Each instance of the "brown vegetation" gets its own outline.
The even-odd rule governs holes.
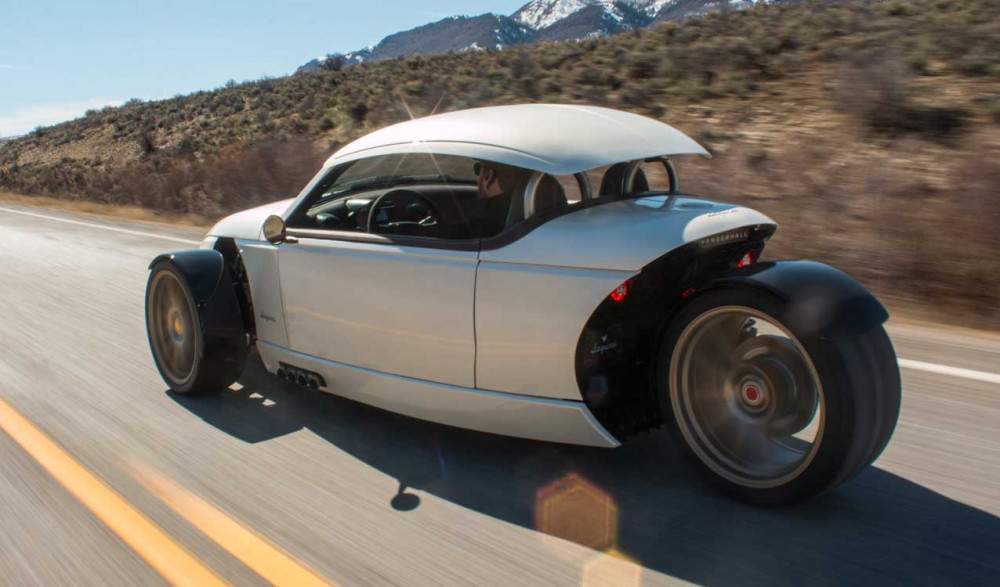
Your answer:
[[[958,150],[946,154],[917,140],[899,141],[891,151],[871,152],[844,150],[842,144],[802,135],[775,149],[764,149],[738,141],[712,161],[684,167],[681,186],[695,193],[739,203],[764,211],[779,223],[779,230],[766,253],[771,258],[807,258],[829,263],[852,274],[893,305],[934,321],[988,328],[1000,328],[1000,263],[994,253],[1000,245],[1000,129],[966,137]]]
[[[129,161],[110,170],[100,165],[78,165],[65,161],[39,168],[37,173],[21,175],[11,187],[13,191],[24,194],[58,195],[64,199],[88,201],[104,204],[140,206],[170,215],[193,215],[205,218],[217,218],[238,209],[295,196],[309,177],[319,169],[327,155],[311,141],[299,139],[264,141],[244,146],[231,146],[203,156],[145,157]]]
[[[157,102],[135,102],[94,112],[79,120],[38,131],[0,147],[0,186],[19,193],[144,206],[157,210],[213,216],[296,193],[336,145],[412,115],[484,105],[525,102],[569,102],[611,106],[657,117],[695,136],[716,154],[715,161],[679,162],[684,187],[709,197],[745,202],[775,217],[782,225],[772,247],[777,254],[816,258],[842,266],[891,299],[940,309],[940,320],[965,319],[1000,328],[1000,263],[994,261],[1000,217],[1000,29],[995,0],[894,0],[761,7],[579,43],[545,44],[508,50],[400,59],[277,79],[259,80]]]

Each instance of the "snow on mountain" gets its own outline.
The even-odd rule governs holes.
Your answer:
[[[594,6],[601,8],[606,15],[617,22],[625,22],[630,16],[624,13],[631,8],[651,18],[666,4],[677,2],[679,0],[533,0],[514,13],[511,17],[525,26],[537,31],[547,28],[586,8]]]
[[[628,19],[623,13],[623,6],[633,9],[649,18],[653,18],[666,6],[684,2],[684,0],[532,0],[510,17],[527,27],[537,31],[551,26],[563,20],[577,12],[591,6],[598,6],[610,17],[620,22]],[[754,0],[743,0],[750,3]]]
[[[530,28],[536,30],[545,28],[594,3],[592,0],[532,0],[512,15],[513,19]]]
[[[651,0],[641,1],[633,3],[642,11],[649,17],[655,17],[664,6],[678,3],[680,0]]]

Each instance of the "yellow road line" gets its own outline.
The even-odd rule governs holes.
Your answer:
[[[169,582],[175,585],[226,585],[220,578],[126,501],[120,495],[91,473],[9,405],[0,398],[0,427],[68,491]]]
[[[326,580],[284,551],[239,522],[231,518],[217,508],[157,471],[143,464],[133,463],[130,467],[135,478],[151,492],[155,494],[176,512],[266,580],[279,587],[286,585],[303,586],[333,585],[331,581]]]

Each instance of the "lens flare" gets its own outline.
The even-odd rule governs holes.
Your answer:
[[[570,473],[539,490],[536,495],[535,518],[536,529],[550,535],[569,540],[594,549],[603,550],[616,544],[618,527],[618,507],[609,494],[576,473]]]

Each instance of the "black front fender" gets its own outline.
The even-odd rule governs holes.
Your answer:
[[[828,265],[809,261],[780,261],[754,264],[749,267],[713,277],[698,289],[702,291],[719,287],[742,287],[763,290],[777,297],[789,305],[789,326],[804,335],[830,340],[865,333],[884,323],[890,317],[883,305],[860,283],[845,273]]]
[[[219,251],[212,249],[197,249],[158,255],[149,265],[150,269],[163,262],[170,263],[181,273],[191,292],[205,341],[207,352],[228,353],[232,348],[242,353],[247,344],[246,331],[242,308],[236,293],[236,288],[224,257]]]
[[[159,263],[165,261],[172,264],[183,274],[191,291],[196,304],[202,304],[210,300],[218,288],[225,271],[225,259],[219,251],[212,249],[195,249],[162,254],[153,259],[149,266],[149,270]]]

